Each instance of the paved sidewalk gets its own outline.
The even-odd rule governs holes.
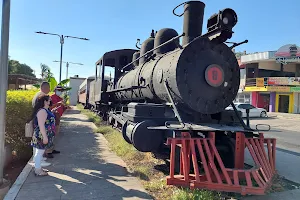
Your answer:
[[[81,113],[74,106],[72,110],[68,110],[62,119],[61,133],[58,138],[56,144],[56,149],[61,151],[61,154],[57,155],[52,159],[46,160],[52,163],[52,166],[48,167],[50,171],[48,177],[35,177],[32,170],[21,188],[16,198],[18,200],[60,200],[64,199],[93,200],[93,199],[104,200],[135,199],[154,199],[146,193],[138,179],[132,176],[126,171],[125,164],[122,160],[113,153],[109,151],[106,140],[102,134],[97,134],[93,133],[94,124],[87,121],[87,117]]]
[[[300,198],[300,189],[293,189],[295,190],[291,190],[282,192],[274,193],[264,196],[256,196],[246,197],[242,199],[244,200],[299,200]]]
[[[272,112],[268,112],[268,116],[270,117],[274,117],[282,119],[295,119],[299,120],[300,118],[300,114],[288,113]]]

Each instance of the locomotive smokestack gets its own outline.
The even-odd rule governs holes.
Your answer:
[[[184,6],[184,16],[183,31],[185,35],[182,40],[182,45],[185,45],[192,41],[195,38],[201,35],[202,35],[202,28],[203,24],[204,12],[205,5],[203,2],[199,1],[188,1]]]

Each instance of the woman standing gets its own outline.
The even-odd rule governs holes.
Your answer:
[[[50,102],[51,100],[49,95],[43,94],[38,97],[37,102],[34,107],[33,112],[31,119],[31,120],[34,119],[34,131],[31,142],[31,146],[36,149],[35,150],[34,160],[35,162],[35,175],[40,176],[45,176],[49,174],[44,170],[41,167],[42,158],[46,148],[51,148],[53,144],[53,140],[55,133],[55,117],[53,113],[49,110]]]

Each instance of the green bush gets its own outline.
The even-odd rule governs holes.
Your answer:
[[[31,138],[25,138],[25,125],[28,119],[32,112],[32,100],[34,96],[38,90],[12,90],[7,92],[6,109],[6,144],[9,144],[12,148],[12,150],[16,152],[17,158],[28,158],[32,153],[32,149],[30,146],[30,142]]]

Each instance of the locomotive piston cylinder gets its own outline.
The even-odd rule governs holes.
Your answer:
[[[201,35],[202,35],[202,30],[204,14],[205,5],[203,2],[199,1],[188,1],[184,6],[184,14],[183,31],[185,34],[185,36],[183,36],[182,43],[183,46],[189,43],[195,38]]]

